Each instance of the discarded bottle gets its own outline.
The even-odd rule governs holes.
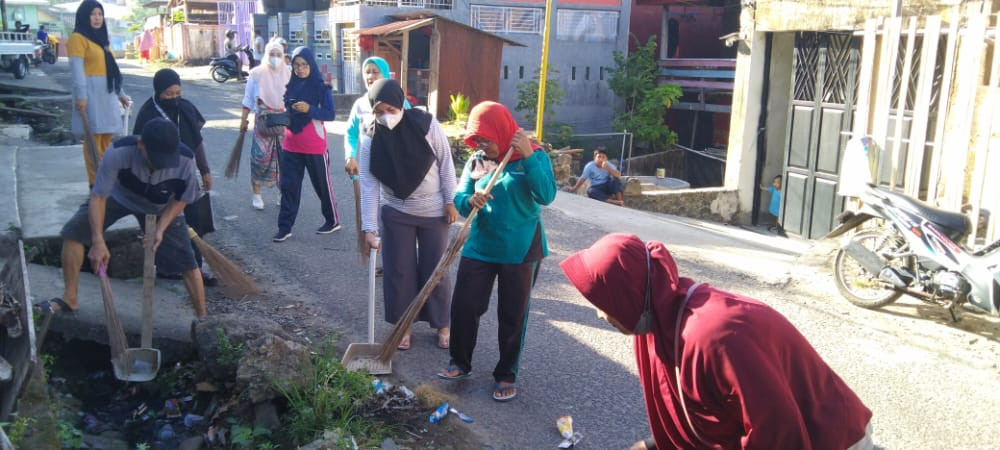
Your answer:
[[[431,424],[436,424],[448,414],[449,410],[449,402],[446,401],[440,406],[430,415],[429,420]]]
[[[186,428],[191,428],[203,422],[204,418],[203,416],[192,414],[185,414],[183,421]]]

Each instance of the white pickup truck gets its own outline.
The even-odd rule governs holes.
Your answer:
[[[0,31],[0,70],[9,71],[13,74],[16,79],[22,79],[27,75],[29,62],[35,50],[35,36],[26,32],[4,31]]]

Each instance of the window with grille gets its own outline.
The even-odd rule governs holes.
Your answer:
[[[342,44],[343,60],[346,62],[358,61],[359,56],[358,39],[360,37],[352,33],[354,29],[353,25],[348,26],[344,25],[342,29]]]
[[[557,17],[556,38],[560,40],[590,42],[599,42],[616,41],[617,35],[619,13],[615,11],[568,10],[558,10]]]
[[[544,10],[539,8],[498,7],[494,6],[480,6],[472,5],[471,10],[471,24],[478,29],[494,33],[515,33],[538,34],[542,33],[544,18]]]

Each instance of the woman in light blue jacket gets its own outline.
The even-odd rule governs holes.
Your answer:
[[[357,160],[357,154],[359,147],[359,138],[362,132],[362,125],[372,123],[372,106],[367,95],[363,95],[354,102],[348,120],[348,128],[346,132],[344,145],[345,153],[345,172],[355,178],[359,172]],[[370,89],[375,82],[381,79],[388,79],[391,75],[389,64],[385,59],[376,56],[368,58],[362,63],[362,72],[366,89]],[[404,109],[408,109],[412,106],[404,100]]]

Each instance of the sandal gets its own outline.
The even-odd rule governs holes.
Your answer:
[[[55,297],[49,300],[40,302],[33,305],[33,311],[42,314],[55,314],[63,312],[68,313],[72,313],[76,311],[76,309],[72,308],[60,298]]]
[[[449,365],[443,372],[439,372],[437,376],[442,379],[452,381],[467,378],[471,376],[471,371],[465,371],[458,367],[453,365]]]
[[[437,338],[437,346],[442,349],[449,349],[450,345],[450,332],[444,333],[438,331]]]
[[[493,399],[498,402],[507,402],[514,399],[517,396],[518,392],[515,384],[513,383],[503,386],[498,382],[494,386],[494,391],[492,395]]]
[[[405,351],[410,349],[411,345],[411,336],[409,335],[405,335],[401,340],[397,348],[398,350]]]

